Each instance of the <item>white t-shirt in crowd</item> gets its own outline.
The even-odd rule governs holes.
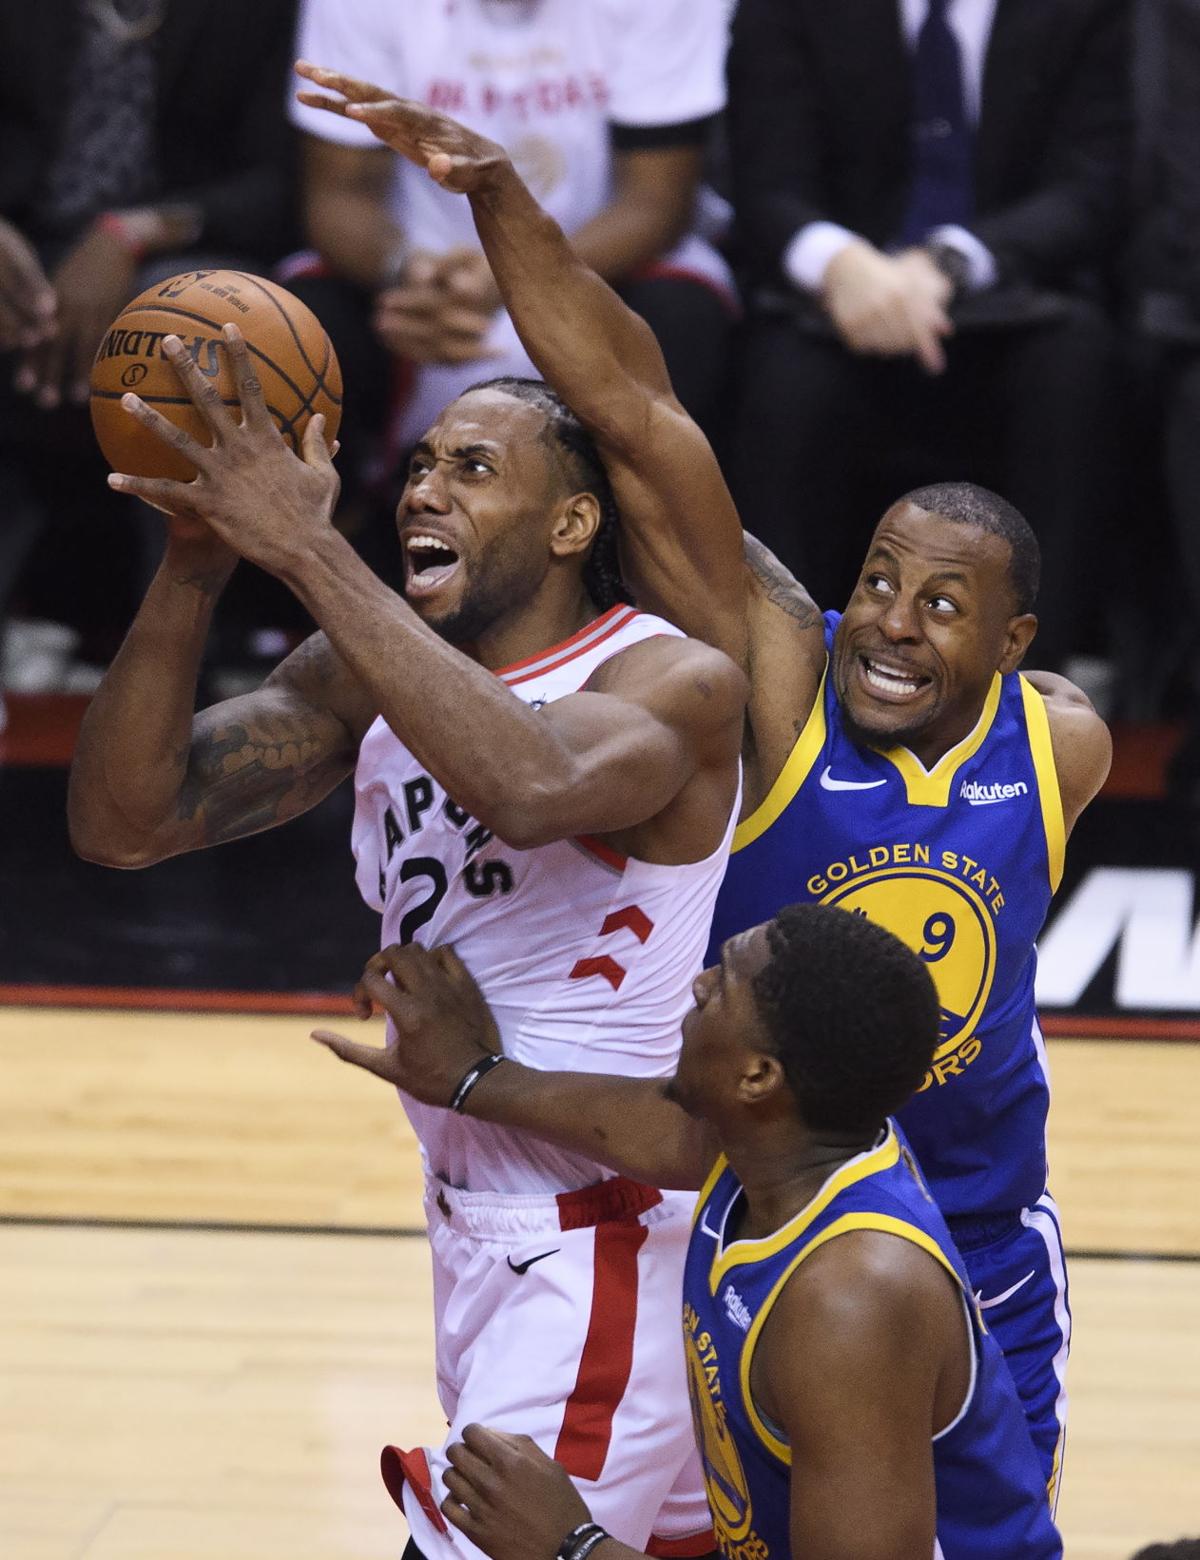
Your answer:
[[[723,108],[728,0],[303,0],[297,54],[436,107],[504,146],[539,201],[569,234],[581,228],[608,205],[612,192],[612,140],[645,144],[645,133],[708,118]],[[392,197],[397,218],[410,245],[438,252],[477,241],[467,200],[437,187],[422,170],[398,157]],[[423,368],[406,422],[414,438],[465,385],[485,375],[531,371],[507,318],[499,315],[488,343],[493,357],[461,368]],[[731,292],[731,280],[722,258],[694,232],[661,261]],[[315,136],[348,145],[378,145],[365,126],[293,103],[294,122]]]

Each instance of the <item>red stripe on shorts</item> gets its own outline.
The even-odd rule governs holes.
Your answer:
[[[646,1554],[661,1560],[697,1560],[701,1557],[706,1557],[718,1550],[715,1534],[711,1528],[699,1534],[673,1539],[651,1535],[646,1547]]]
[[[553,1458],[575,1477],[595,1481],[600,1477],[611,1441],[614,1416],[627,1388],[632,1368],[638,1285],[638,1254],[647,1237],[647,1228],[635,1222],[615,1222],[596,1225],[592,1300],[589,1324],[574,1388],[566,1406]]]
[[[430,1470],[424,1447],[405,1452],[394,1446],[385,1446],[380,1456],[380,1471],[386,1487],[396,1505],[404,1512],[404,1493],[406,1485],[413,1493],[426,1516],[439,1533],[448,1533],[448,1526],[433,1496]]]

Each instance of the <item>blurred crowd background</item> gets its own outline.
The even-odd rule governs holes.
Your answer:
[[[106,324],[146,284],[185,269],[228,265],[276,276],[306,300],[332,335],[346,380],[339,524],[385,576],[393,568],[392,515],[408,448],[447,400],[480,377],[530,370],[476,243],[468,209],[349,122],[296,106],[289,66],[298,55],[354,73],[452,114],[500,142],[583,255],[655,328],[681,399],[711,435],[748,527],[792,566],[822,605],[843,605],[869,533],[888,502],[919,483],[967,478],[994,487],[1024,510],[1043,543],[1042,628],[1032,661],[1076,677],[1107,715],[1184,725],[1170,780],[1178,797],[1200,801],[1200,0],[253,0],[0,0],[0,610],[4,686],[13,691],[89,690],[118,643],[161,548],[161,518],[107,491],[86,408],[89,366]],[[225,600],[205,679],[210,697],[251,685],[307,627],[277,583],[243,568]]]

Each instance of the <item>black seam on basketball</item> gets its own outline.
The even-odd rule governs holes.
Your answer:
[[[319,370],[309,357],[303,343],[289,314],[272,292],[262,285],[262,281],[251,274],[238,271],[230,273],[240,277],[246,282],[252,285],[271,303],[285,323],[292,337],[302,361],[317,381],[313,394],[322,389],[331,402],[340,407],[341,403],[340,397],[333,395],[326,385],[324,375],[328,367],[328,355],[323,369]],[[321,327],[328,348],[329,343],[327,334]]]
[[[304,393],[296,382],[264,352],[247,340],[246,344],[252,355],[256,357],[269,366],[276,375],[292,390],[299,401],[304,402]],[[181,308],[155,304],[143,306],[148,310],[152,308],[155,313],[163,314],[188,319],[216,330],[218,340],[222,328],[209,318]],[[305,355],[301,353],[307,367],[312,371],[312,367]],[[341,405],[340,400],[336,400],[336,404]],[[331,401],[336,399],[330,396]],[[98,355],[97,361],[101,361]],[[240,275],[244,273],[233,273]]]
[[[295,418],[290,419],[278,408],[264,401],[267,411],[276,421],[281,435],[290,441],[293,451],[298,453],[298,443],[295,433]],[[186,396],[173,397],[159,396],[138,396],[146,405],[193,406],[191,398]],[[127,391],[106,391],[93,389],[91,393],[95,399],[122,400]],[[229,399],[221,398],[223,407],[240,410],[240,401],[236,398]],[[302,407],[296,418],[302,414]]]

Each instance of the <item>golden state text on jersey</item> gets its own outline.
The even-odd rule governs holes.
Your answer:
[[[941,1010],[939,1045],[921,1091],[899,1117],[946,1215],[1008,1211],[1032,1205],[1044,1189],[1048,1082],[1034,1002],[1035,941],[1062,873],[1065,834],[1044,700],[1020,674],[994,677],[976,728],[929,770],[904,747],[884,751],[856,745],[845,732],[828,665],[814,709],[771,793],[739,829],[714,920],[710,961],[725,938],[795,902],[818,902],[867,916],[894,932],[924,960],[938,988]],[[830,649],[840,614],[827,613],[826,642]]]

